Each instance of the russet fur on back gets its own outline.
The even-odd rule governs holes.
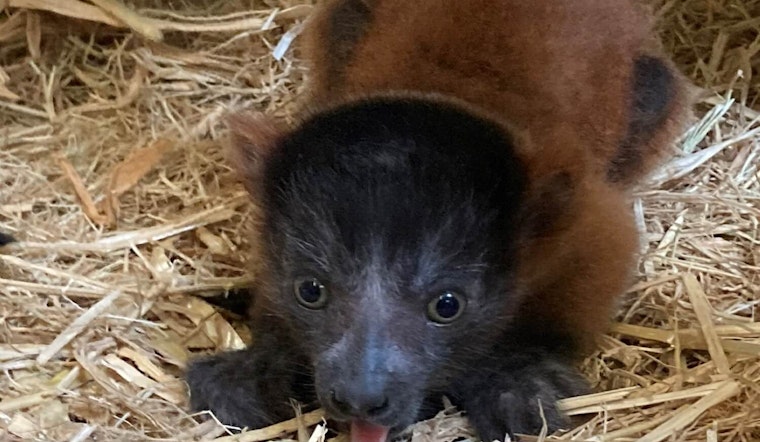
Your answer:
[[[324,407],[335,420],[351,422],[355,434],[386,428],[392,433],[439,410],[444,394],[465,411],[483,440],[502,439],[508,434],[540,431],[539,402],[552,431],[568,423],[555,406],[556,400],[588,391],[574,364],[593,348],[594,337],[606,330],[616,299],[631,281],[635,269],[638,238],[629,197],[632,188],[666,157],[688,114],[688,84],[659,51],[646,10],[629,0],[414,0],[332,0],[319,4],[302,38],[311,73],[298,123],[289,128],[260,114],[242,112],[230,117],[234,161],[259,210],[255,231],[256,277],[250,318],[256,342],[247,350],[222,354],[196,361],[187,372],[194,408],[212,410],[225,423],[256,428],[294,416],[288,399]]]

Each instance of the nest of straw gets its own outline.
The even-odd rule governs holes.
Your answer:
[[[312,8],[311,1],[186,1],[134,0],[128,7],[116,0],[0,0],[0,232],[12,234],[22,242],[0,252],[0,440],[233,440],[230,431],[214,420],[188,415],[182,370],[191,354],[239,348],[250,338],[233,318],[223,316],[197,295],[217,293],[249,283],[246,269],[247,230],[252,208],[223,157],[221,116],[227,109],[246,107],[288,117],[306,74],[292,41]],[[760,189],[758,168],[760,149],[760,0],[651,0],[667,51],[704,92],[694,124],[678,144],[675,158],[636,194],[635,209],[644,234],[638,281],[628,290],[613,328],[582,368],[601,393],[565,400],[561,405],[570,415],[581,416],[578,427],[548,440],[735,441],[760,440],[760,323],[757,319],[760,299]],[[244,432],[233,439],[251,442],[286,438],[316,442],[335,437],[318,410],[269,428]],[[473,437],[464,419],[453,410],[411,428],[405,438],[416,442]]]

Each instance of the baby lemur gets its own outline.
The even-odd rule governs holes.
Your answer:
[[[507,434],[538,432],[542,427],[541,406],[550,431],[567,424],[555,401],[587,390],[576,364],[592,347],[595,335],[605,331],[616,298],[630,281],[636,261],[637,233],[629,200],[630,189],[658,163],[686,121],[690,101],[686,81],[660,53],[651,33],[648,15],[632,0],[332,0],[322,3],[310,20],[304,43],[311,68],[304,109],[293,128],[256,113],[240,113],[230,117],[234,161],[259,210],[254,237],[257,275],[251,321],[255,341],[248,349],[200,359],[190,365],[187,376],[194,409],[211,409],[223,423],[258,428],[293,416],[289,398],[324,408],[333,419],[350,423],[353,441],[380,442],[417,420],[437,412],[444,394],[465,411],[482,440],[504,439]]]

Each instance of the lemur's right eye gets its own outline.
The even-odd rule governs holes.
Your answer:
[[[439,324],[445,325],[453,322],[461,316],[466,304],[466,300],[463,296],[456,292],[450,291],[445,291],[431,300],[428,305],[428,317],[435,322]]]
[[[328,296],[328,292],[326,287],[321,282],[315,278],[304,278],[296,281],[294,285],[294,293],[299,303],[303,306],[310,309],[318,309],[323,308],[326,304]]]

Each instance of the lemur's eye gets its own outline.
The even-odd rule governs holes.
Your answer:
[[[446,291],[435,297],[428,303],[428,317],[432,320],[440,324],[448,324],[459,318],[464,310],[466,303],[465,297],[455,292],[450,291]]]
[[[294,285],[294,293],[299,303],[303,306],[310,309],[319,309],[325,306],[328,296],[327,288],[318,280],[314,278],[297,279]]]

